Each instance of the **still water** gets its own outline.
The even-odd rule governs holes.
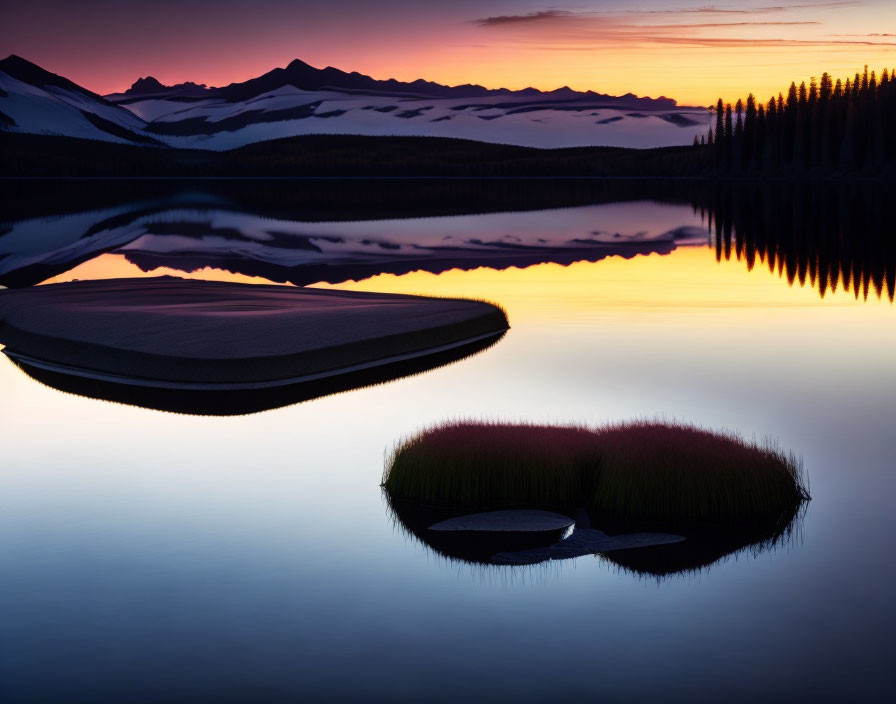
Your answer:
[[[726,259],[723,230],[690,203],[645,198],[529,212],[461,214],[319,224],[280,215],[260,230],[339,239],[342,248],[330,258],[300,245],[324,263],[357,264],[364,239],[426,249],[449,235],[466,243],[456,269],[422,262],[407,272],[379,259],[382,274],[320,278],[318,286],[487,298],[506,307],[512,328],[500,342],[472,357],[413,376],[273,410],[235,417],[181,415],[90,399],[43,386],[0,358],[0,698],[4,701],[547,701],[566,697],[682,701],[885,699],[893,655],[896,472],[892,411],[896,388],[894,308],[885,290],[857,296],[844,282],[820,295],[817,276],[807,273],[803,284],[760,256],[738,258],[736,238]],[[795,535],[773,549],[745,549],[703,569],[658,577],[621,568],[601,555],[529,567],[484,567],[442,557],[395,525],[379,487],[385,453],[403,436],[449,417],[583,423],[660,416],[772,439],[803,456],[814,497]],[[227,224],[200,238],[205,258],[239,244],[247,260],[275,262],[276,267],[215,268],[224,258],[191,260],[190,276],[289,281],[279,259],[261,247],[257,214],[226,209]],[[147,234],[145,221],[130,234],[75,261],[56,254],[84,237],[42,247],[58,265],[41,280],[160,273],[122,249]],[[141,250],[170,253],[225,211],[191,202],[188,217],[169,204],[153,222],[194,222],[168,244],[143,240]],[[540,247],[533,260],[490,267],[473,239]],[[612,246],[572,264],[557,253],[575,239],[608,240]],[[39,235],[63,215],[11,221],[0,245],[26,225]],[[69,213],[95,232],[94,214]],[[176,274],[178,258],[165,256],[164,265]],[[227,227],[226,246],[209,241]]]

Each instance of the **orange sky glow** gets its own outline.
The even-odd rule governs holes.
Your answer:
[[[72,3],[59,0],[35,0],[5,14],[0,34],[0,53],[16,53],[102,94],[126,89],[138,76],[152,75],[167,84],[190,80],[218,86],[247,79],[298,58],[321,68],[328,65],[381,78],[426,79],[448,84],[476,83],[492,87],[553,89],[563,86],[612,94],[664,95],[689,105],[706,106],[720,96],[731,101],[752,91],[764,101],[790,84],[827,72],[846,79],[867,64],[876,71],[896,66],[896,2],[889,0],[747,0],[711,4],[681,0],[645,0],[636,4],[619,0],[581,1],[555,7],[525,0],[456,0],[453,4],[391,0],[375,3],[346,0],[325,4],[303,0],[258,0],[250,5],[239,0],[181,3],[159,0],[147,14],[142,4],[101,0]]]

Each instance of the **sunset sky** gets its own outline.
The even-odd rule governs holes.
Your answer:
[[[0,55],[16,53],[101,94],[125,89],[139,76],[153,75],[166,84],[190,80],[216,86],[245,80],[299,58],[313,65],[360,71],[376,78],[425,79],[451,84],[472,82],[492,87],[553,89],[564,85],[607,93],[675,97],[681,104],[706,105],[721,96],[729,100],[752,91],[764,100],[790,83],[829,71],[840,77],[851,75],[865,63],[878,70],[896,65],[896,0],[732,0],[709,4],[696,0],[581,0],[555,5],[529,0],[377,0],[332,0],[326,3],[303,0],[157,0],[151,3],[116,0],[31,0],[4,10],[0,36]]]

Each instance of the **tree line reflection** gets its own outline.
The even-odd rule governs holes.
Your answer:
[[[761,266],[787,280],[789,285],[812,286],[822,298],[839,290],[851,293],[856,299],[883,298],[893,302],[896,289],[896,242],[893,231],[892,206],[896,186],[870,182],[845,185],[794,183],[756,184],[740,182],[736,184],[722,184],[710,189],[694,203],[711,229],[717,261],[737,260],[744,263],[749,271]]]

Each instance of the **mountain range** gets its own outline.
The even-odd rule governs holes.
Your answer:
[[[347,220],[344,207],[338,208],[338,219],[311,219],[263,201],[254,208],[242,207],[225,195],[227,190],[200,188],[157,196],[141,190],[140,197],[113,199],[100,208],[93,204],[54,216],[52,227],[47,228],[45,214],[8,218],[0,242],[0,286],[19,287],[34,285],[66,272],[77,279],[74,267],[108,253],[105,271],[114,265],[123,277],[164,268],[187,273],[207,268],[303,286],[322,281],[332,283],[362,279],[382,273],[401,274],[419,270],[437,273],[451,269],[524,267],[549,262],[567,265],[579,261],[597,261],[609,256],[631,257],[649,253],[666,254],[682,246],[706,246],[707,232],[690,217],[670,222],[658,217],[651,225],[633,225],[626,205],[607,203],[560,209],[494,210],[469,216],[445,217],[426,215]],[[673,218],[683,218],[680,206],[653,205]],[[402,192],[415,191],[418,200],[425,200],[425,187],[402,185]],[[340,188],[338,202],[357,202]],[[319,200],[328,191],[318,185]],[[391,197],[387,187],[378,200]],[[271,192],[270,183],[260,187],[267,194]],[[241,194],[252,188],[240,183]]]
[[[357,72],[348,73],[332,67],[318,69],[298,60],[244,82],[215,88],[191,82],[168,86],[151,76],[140,78],[125,92],[101,96],[13,54],[0,62],[0,129],[10,132],[64,136],[140,145],[222,151],[276,138],[313,134],[348,134],[374,136],[452,137],[502,144],[547,148],[595,146],[654,147],[690,144],[695,135],[705,133],[709,115],[703,109],[677,106],[673,99],[581,92],[565,87],[553,91],[490,89],[477,85],[447,86],[427,81],[378,80]]]

